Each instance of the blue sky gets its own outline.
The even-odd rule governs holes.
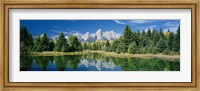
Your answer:
[[[118,33],[120,34],[123,32],[125,25],[129,25],[131,27],[132,31],[145,30],[149,29],[147,28],[154,29],[158,29],[163,28],[166,32],[168,29],[173,32],[177,32],[176,31],[180,23],[180,20],[20,20],[20,26],[25,26],[29,29],[27,30],[33,34],[31,35],[39,35],[45,32],[50,36],[58,35],[61,32],[65,33],[65,35],[72,34],[77,32],[83,34],[84,34],[87,32],[91,33],[95,33],[97,30],[101,28],[103,32],[113,30]]]

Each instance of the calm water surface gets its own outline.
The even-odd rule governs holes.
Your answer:
[[[105,56],[98,54],[91,54],[89,55],[82,55],[54,56],[21,56],[20,59],[20,71],[180,71],[180,64],[179,60],[171,60],[151,59],[131,58],[117,58]]]

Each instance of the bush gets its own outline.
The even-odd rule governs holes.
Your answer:
[[[120,50],[119,45],[116,50],[116,53],[119,54],[120,54]]]
[[[153,54],[156,54],[157,52],[155,46],[152,51]]]
[[[170,55],[170,51],[166,49],[166,50],[163,51],[163,54],[168,55]]]

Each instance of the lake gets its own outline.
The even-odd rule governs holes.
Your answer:
[[[77,55],[57,56],[20,56],[20,71],[180,71],[180,61],[178,60],[166,60],[153,58],[153,59],[132,58],[120,58],[110,57],[103,55],[92,53],[93,54],[81,55]]]

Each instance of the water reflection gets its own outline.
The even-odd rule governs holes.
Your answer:
[[[33,60],[32,57],[26,55],[24,56],[20,56],[20,70],[23,71],[27,71],[31,69],[32,64]]]
[[[21,56],[20,59],[20,70],[23,71],[180,71],[180,62],[177,60],[172,60],[174,61],[169,60],[153,59],[130,58],[117,58],[105,56],[98,54],[89,54],[85,55],[81,55],[77,56],[78,55],[62,56]]]

